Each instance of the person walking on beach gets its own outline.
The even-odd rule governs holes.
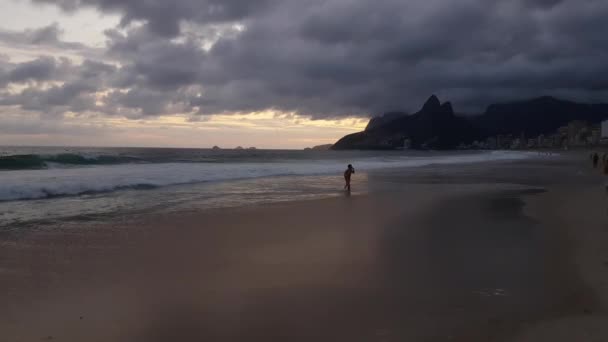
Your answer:
[[[344,172],[345,184],[344,189],[350,192],[351,188],[350,181],[351,183],[351,175],[355,173],[355,170],[351,164],[349,164],[346,171]]]

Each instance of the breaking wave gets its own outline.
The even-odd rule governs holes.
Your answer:
[[[28,154],[20,155],[0,156],[0,170],[28,170],[45,169],[57,165],[73,166],[94,165],[105,165],[131,163],[140,161],[138,158],[123,156],[101,155],[93,156],[69,153],[63,153],[65,154],[48,155]]]

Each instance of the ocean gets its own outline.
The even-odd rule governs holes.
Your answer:
[[[46,228],[68,224],[130,218],[150,212],[156,213],[230,207],[339,196],[344,195],[342,174],[348,164],[353,164],[357,172],[353,179],[353,195],[367,192],[367,178],[370,173],[385,169],[412,168],[431,165],[473,163],[516,160],[534,157],[535,153],[511,151],[436,152],[404,151],[314,151],[280,150],[232,150],[149,148],[85,148],[63,147],[0,147],[0,230],[8,231],[40,227]]]

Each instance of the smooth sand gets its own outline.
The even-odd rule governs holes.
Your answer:
[[[599,175],[588,169],[584,157],[542,162],[430,168],[370,175],[370,195],[160,216],[152,214],[136,222],[5,236],[0,247],[0,336],[2,341],[341,341],[559,341],[603,341],[607,335],[603,316],[608,290],[606,198]]]
[[[571,253],[559,267],[572,267],[590,290],[588,295],[593,297],[593,301],[587,301],[585,308],[581,311],[541,321],[530,329],[521,333],[515,341],[587,341],[591,342],[608,341],[608,281],[608,197],[603,187],[599,184],[588,186],[564,185],[551,187],[551,193],[528,199],[528,207],[525,211],[545,225],[559,229],[571,244]]]

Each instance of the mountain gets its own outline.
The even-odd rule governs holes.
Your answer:
[[[330,150],[333,145],[334,144],[324,144],[322,145],[318,145],[311,148],[308,149],[310,150],[319,151],[323,151]]]
[[[455,115],[452,106],[449,102],[441,103],[434,94],[426,102],[420,111],[411,115],[392,113],[388,116],[383,116],[379,119],[371,120],[365,131],[348,135],[338,141],[332,148],[337,150],[344,149],[397,149],[409,144],[412,148],[422,148],[445,149],[453,148],[462,142],[469,143],[480,137],[478,130],[469,120]]]
[[[392,121],[408,114],[404,112],[388,112],[376,117],[374,117],[369,121],[367,126],[366,126],[365,130],[368,131],[381,126]]]
[[[412,115],[399,112],[391,112],[372,119],[364,131],[346,136],[339,140],[332,148],[337,150],[344,149],[397,149],[407,145],[413,148],[449,149],[500,134],[525,135],[529,137],[553,133],[559,128],[575,120],[585,121],[590,124],[596,124],[608,118],[608,104],[584,104],[561,100],[546,96],[524,101],[488,105],[484,113],[477,116],[465,117],[455,115],[450,102],[441,103],[435,95],[429,98],[420,111]]]
[[[472,122],[489,136],[501,134],[513,134],[518,135],[522,133],[528,136],[537,136],[541,134],[553,133],[560,127],[567,125],[571,121],[578,120],[585,121],[591,124],[597,124],[608,117],[608,104],[585,104],[562,100],[547,96],[530,100],[490,105],[483,115],[471,118]]]

